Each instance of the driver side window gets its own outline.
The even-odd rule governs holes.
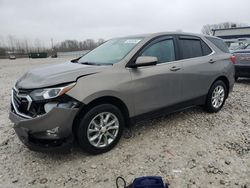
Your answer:
[[[173,39],[167,39],[155,43],[146,48],[141,54],[141,56],[153,56],[158,58],[158,64],[161,63],[163,63],[173,61],[175,60],[175,52]]]

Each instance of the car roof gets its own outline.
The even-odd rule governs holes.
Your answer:
[[[200,38],[205,37],[207,37],[218,38],[218,37],[207,35],[195,33],[181,32],[156,32],[158,33],[153,33],[141,34],[131,35],[123,37],[118,37],[121,38],[152,38],[164,35],[186,35],[193,36],[202,37]]]

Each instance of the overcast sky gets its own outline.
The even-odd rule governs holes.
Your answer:
[[[211,24],[229,21],[250,24],[250,15],[249,11],[250,5],[250,0],[87,0],[0,0],[0,39],[6,38],[7,36],[12,35],[22,39],[27,39],[31,40],[40,39],[45,44],[49,44],[52,37],[56,43],[65,39],[72,39],[83,40],[88,38],[92,38],[96,39],[101,38],[108,39],[114,37],[134,34],[164,31],[173,31],[180,30],[190,32],[200,33],[203,25],[207,24]]]

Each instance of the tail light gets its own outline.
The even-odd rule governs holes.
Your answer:
[[[234,64],[236,64],[236,57],[237,56],[233,55],[230,57],[231,62]]]

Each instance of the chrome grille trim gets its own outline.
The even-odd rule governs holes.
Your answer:
[[[14,95],[14,89],[17,93],[19,91],[15,88],[13,88],[11,95],[11,102],[14,109],[15,113],[22,117],[29,119],[33,118],[32,117],[27,115],[20,112],[19,111],[15,103],[15,98],[14,100],[15,93]],[[26,98],[28,101],[28,107],[27,109],[28,111],[31,105],[32,101],[33,100],[29,97],[31,96],[26,95],[22,95],[22,96],[17,94],[15,95],[19,95],[17,96],[21,98]],[[21,100],[19,104],[20,106],[21,102]]]

